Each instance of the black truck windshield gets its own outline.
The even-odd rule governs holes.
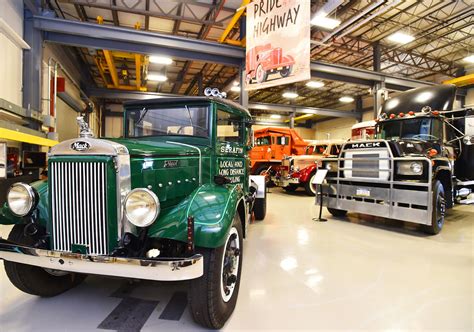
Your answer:
[[[159,107],[155,106],[145,107],[141,109],[126,110],[127,132],[127,137],[143,137],[150,136],[177,135],[209,137],[209,106],[180,105],[178,106],[173,106]]]
[[[440,121],[432,118],[418,118],[398,120],[388,121],[380,123],[378,127],[378,137],[382,139],[392,140],[405,139],[432,141],[439,140],[441,137],[441,129],[442,129]]]

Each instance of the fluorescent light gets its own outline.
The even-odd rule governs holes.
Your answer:
[[[471,55],[470,55],[464,58],[463,59],[464,62],[474,63],[474,54],[473,54]]]
[[[168,65],[172,64],[173,60],[171,58],[163,56],[154,55],[149,57],[149,61],[152,63],[159,64]]]
[[[164,82],[167,81],[167,77],[165,75],[158,73],[149,72],[147,76],[147,80],[152,81]]]
[[[320,15],[316,15],[311,21],[311,24],[317,26],[331,30],[335,28],[341,24],[341,21],[339,20]]]
[[[232,86],[230,90],[234,92],[240,92],[240,90],[241,90],[239,86]]]
[[[270,118],[275,119],[280,119],[281,117],[281,115],[277,114],[272,114],[270,117]]]
[[[293,92],[286,92],[282,94],[282,97],[289,99],[294,99],[298,97],[299,95],[297,93]]]
[[[354,98],[353,98],[349,96],[344,96],[340,98],[339,97],[339,101],[345,103],[350,103],[354,101]]]
[[[324,86],[325,84],[323,82],[319,81],[310,81],[306,83],[306,86],[310,88],[320,88]]]
[[[404,44],[412,42],[412,41],[416,38],[411,35],[401,32],[397,32],[388,36],[388,41],[389,40],[395,43]]]

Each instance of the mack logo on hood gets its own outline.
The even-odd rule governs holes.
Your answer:
[[[348,148],[350,149],[365,148],[378,148],[382,147],[382,142],[361,142],[359,143],[353,143],[349,144]]]
[[[179,165],[179,160],[165,160],[164,162],[164,166],[165,168],[169,168],[178,167]]]
[[[88,142],[82,141],[77,141],[71,144],[71,149],[81,152],[81,151],[85,151],[90,149],[90,145]]]

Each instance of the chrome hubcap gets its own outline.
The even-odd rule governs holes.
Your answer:
[[[236,228],[232,227],[230,231],[225,245],[222,263],[221,264],[221,282],[220,280],[221,295],[224,302],[228,302],[231,298],[233,294],[237,281],[240,256],[240,247],[239,236]]]

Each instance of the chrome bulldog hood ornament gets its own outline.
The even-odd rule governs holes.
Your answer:
[[[93,138],[94,136],[94,135],[88,124],[84,119],[83,116],[80,116],[76,118],[78,125],[80,128],[80,135],[78,135],[82,138]]]

